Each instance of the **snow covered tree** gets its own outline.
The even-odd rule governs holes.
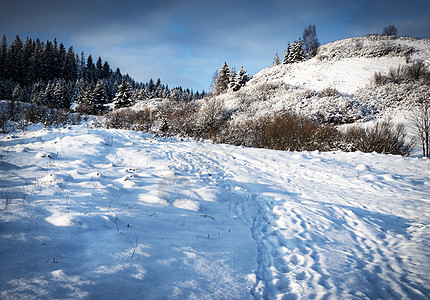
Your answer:
[[[284,55],[284,64],[288,64],[293,63],[300,62],[304,60],[304,56],[303,45],[302,41],[299,38],[299,41],[294,41],[292,45],[288,44],[287,48]]]
[[[48,83],[46,86],[43,96],[43,104],[49,107],[54,108],[56,103],[55,102],[54,90],[54,86],[52,81],[48,81]]]
[[[102,80],[98,80],[95,89],[94,87],[93,96],[95,109],[97,112],[99,114],[106,110],[105,104],[107,104],[106,94],[103,82]]]
[[[125,80],[124,79],[120,85],[119,84],[118,91],[115,96],[114,101],[114,105],[115,109],[131,106],[132,102],[131,101],[131,90],[129,82]]]
[[[236,89],[237,85],[237,74],[235,68],[233,67],[230,71],[228,87],[231,90],[238,90]]]
[[[44,101],[44,92],[45,88],[43,82],[41,81],[37,81],[39,82],[34,83],[32,87],[31,96],[31,102],[35,105],[42,105]]]
[[[12,97],[14,101],[23,101],[23,92],[21,87],[19,83],[15,85],[15,87],[12,94]]]
[[[218,74],[218,76],[213,87],[213,93],[216,94],[220,94],[228,89],[228,87],[230,80],[230,70],[226,62],[225,62]]]
[[[94,101],[93,92],[91,88],[90,84],[83,84],[82,86],[77,100],[78,104],[76,108],[76,111],[81,113],[95,115],[97,112],[96,107]]]
[[[317,48],[321,45],[320,44],[317,37],[316,29],[315,25],[310,25],[304,30],[303,35],[303,46],[304,52],[307,57],[307,58],[311,58],[315,56],[317,52]]]
[[[279,65],[281,63],[280,59],[277,52],[276,54],[275,52],[275,55],[273,61],[273,65]]]
[[[58,80],[54,88],[54,96],[56,104],[55,106],[58,108],[69,109],[70,107],[70,102],[68,98],[67,92],[67,88],[65,84],[64,80]]]
[[[238,88],[236,89],[238,90],[246,84],[249,80],[249,76],[246,71],[242,66],[237,76],[237,80],[236,80]]]

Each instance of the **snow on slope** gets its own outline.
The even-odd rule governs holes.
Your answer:
[[[337,41],[324,45],[319,48],[317,56],[304,62],[286,65],[280,65],[265,69],[254,75],[248,85],[259,84],[263,82],[281,81],[286,84],[320,92],[327,87],[335,88],[342,94],[353,94],[360,88],[368,86],[376,72],[387,73],[390,69],[406,64],[405,53],[411,51],[409,60],[412,62],[421,60],[430,65],[430,39],[399,38],[395,39],[380,37],[357,37]],[[386,49],[397,50],[392,53],[382,55]]]
[[[246,299],[394,299],[427,299],[430,293],[430,200],[430,160],[386,155],[357,153],[281,152],[173,139],[152,139],[149,135],[131,131],[94,129],[83,126],[59,129],[45,129],[34,126],[27,131],[0,135],[1,150],[0,173],[1,192],[0,213],[0,299]]]
[[[256,74],[243,88],[236,92],[229,91],[215,97],[232,113],[230,120],[233,124],[253,120],[257,117],[270,117],[278,113],[286,113],[304,116],[314,121],[339,124],[360,121],[367,121],[373,118],[385,115],[388,111],[406,109],[410,107],[413,97],[410,90],[417,90],[417,85],[411,84],[390,84],[383,86],[375,86],[372,82],[375,72],[386,74],[392,69],[419,61],[423,61],[426,65],[430,66],[430,39],[399,38],[395,39],[371,36],[337,41],[321,46],[316,57],[303,62],[285,65],[283,64],[264,69]],[[339,93],[329,94],[323,92],[328,88],[336,89]]]

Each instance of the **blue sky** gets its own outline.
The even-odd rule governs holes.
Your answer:
[[[430,37],[430,0],[399,1],[357,0],[304,0],[298,1],[264,0],[260,1],[210,0],[154,1],[120,0],[73,1],[45,0],[40,1],[0,0],[0,34],[6,34],[10,43],[17,34],[23,39],[27,37],[53,41],[55,37],[67,47],[72,45],[77,52],[83,51],[87,55],[92,54],[93,58],[101,57],[109,62],[112,68],[119,67],[123,73],[128,73],[138,81],[146,82],[151,78],[159,78],[170,87],[180,86],[208,91],[213,73],[226,61],[230,66],[239,69],[242,65],[251,75],[270,65],[276,52],[281,56],[288,42],[299,38],[308,25],[315,23],[320,44],[340,39],[372,33],[381,33],[384,27],[393,24],[401,36]]]

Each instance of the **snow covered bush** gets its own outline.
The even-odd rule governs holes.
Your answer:
[[[149,131],[152,125],[153,120],[150,109],[135,110],[131,108],[123,108],[109,112],[106,116],[106,127],[109,128],[123,129],[143,131]]]
[[[202,135],[206,137],[213,138],[219,131],[221,127],[228,119],[229,115],[229,111],[225,107],[224,102],[221,98],[215,97],[207,97],[201,101],[203,101],[200,108],[197,113],[196,118],[196,125],[199,131]]]
[[[178,134],[184,136],[194,136],[196,131],[196,126],[195,122],[197,117],[198,105],[195,101],[186,102],[180,101],[181,102],[171,101],[163,101],[158,107],[156,111],[156,118],[165,120],[167,123],[169,128],[167,129],[173,134]]]
[[[373,82],[377,85],[384,85],[390,83],[400,84],[401,83],[415,83],[427,84],[430,72],[426,66],[423,61],[419,61],[413,63],[409,65],[403,65],[396,68],[391,68],[388,73],[385,75],[378,72],[374,74]]]

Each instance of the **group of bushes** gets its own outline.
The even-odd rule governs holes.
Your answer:
[[[21,129],[24,129],[26,125],[33,123],[42,123],[46,126],[49,125],[60,126],[66,124],[77,124],[80,120],[80,116],[77,114],[73,114],[64,109],[49,108],[45,106],[36,105],[24,102],[12,101],[7,101],[5,100],[0,102],[0,128],[1,132],[7,132],[17,126]]]
[[[417,82],[423,85],[430,85],[430,73],[426,65],[421,61],[415,62],[410,65],[403,66],[399,66],[396,68],[391,68],[388,74],[383,74],[379,72],[375,73],[373,80],[376,85],[384,85],[390,83],[400,84],[403,83],[415,83]]]
[[[233,112],[229,112],[217,99],[211,99],[214,101],[207,101],[198,108],[190,104],[171,106],[162,113],[162,108],[155,113],[148,109],[137,111],[130,108],[114,111],[108,114],[106,120],[107,127],[114,128],[141,130],[157,134],[189,136],[189,137],[210,139],[215,142],[253,147],[293,151],[331,151],[335,150],[350,151],[374,152],[404,155],[409,155],[412,149],[412,144],[406,141],[406,131],[404,125],[395,125],[389,121],[378,122],[372,127],[365,128],[358,126],[352,126],[342,132],[330,124],[319,124],[303,117],[291,115],[284,113],[278,114],[272,118],[263,117],[241,122],[233,122],[230,117]]]
[[[143,131],[158,135],[178,135],[186,137],[209,139],[215,142],[252,147],[294,151],[326,151],[337,150],[387,153],[404,155],[408,155],[413,146],[405,140],[406,134],[405,127],[400,125],[396,126],[387,121],[381,122],[372,127],[352,126],[342,132],[332,125],[318,123],[309,119],[286,112],[278,113],[271,117],[266,116],[241,119],[235,118],[236,110],[226,108],[223,101],[216,97],[207,97],[199,102],[192,101],[188,102],[162,101],[152,107],[146,105],[141,109],[129,108],[117,109],[105,115],[103,126],[113,128]],[[79,120],[77,115],[68,113],[62,110],[11,101],[3,101],[1,125],[4,132],[7,121],[14,121],[20,128],[24,128],[27,123],[42,123],[46,125],[76,124]],[[328,94],[336,91],[327,90]]]

